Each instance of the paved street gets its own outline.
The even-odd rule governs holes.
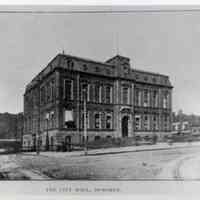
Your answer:
[[[200,155],[199,157],[200,147],[199,143],[193,144],[185,144],[185,147],[175,146],[167,149],[166,147],[161,150],[156,150],[157,146],[147,146],[155,149],[153,151],[149,149],[145,150],[145,148],[135,151],[134,147],[128,147],[117,149],[111,149],[111,153],[108,153],[108,149],[104,150],[98,150],[90,151],[88,156],[84,156],[82,152],[71,152],[73,153],[63,152],[57,153],[45,152],[38,156],[34,153],[30,154],[6,155],[0,155],[0,171],[1,179],[30,179],[34,180],[49,179],[64,179],[75,180],[79,179],[94,180],[123,180],[146,179],[195,179],[200,177],[199,169],[200,167]]]

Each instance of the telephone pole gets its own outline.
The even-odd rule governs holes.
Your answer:
[[[87,110],[86,106],[87,96],[87,91],[86,93],[87,89],[87,86],[85,86],[84,89],[84,93],[83,97],[84,103],[84,154],[87,155],[88,154],[87,147]]]

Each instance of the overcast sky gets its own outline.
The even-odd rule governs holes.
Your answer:
[[[174,87],[173,94],[173,107],[174,111],[181,109],[186,113],[200,114],[200,12],[144,12],[113,14],[103,13],[83,14],[27,14],[17,13],[13,14],[0,13],[0,64],[1,68],[0,79],[0,112],[8,112],[15,113],[23,111],[23,97],[25,86],[39,71],[45,67],[50,60],[64,49],[65,53],[101,61],[104,61],[113,56],[117,53],[117,46],[121,55],[129,57],[133,68],[161,73],[168,74]]]

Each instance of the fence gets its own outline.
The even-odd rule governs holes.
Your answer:
[[[157,142],[157,138],[153,137],[140,137],[138,136],[134,138],[99,138],[93,141],[88,141],[87,144],[87,148],[90,149],[108,148],[115,147],[121,147],[137,145],[142,145],[147,144],[151,145],[156,143]],[[76,151],[83,150],[84,148],[84,142],[83,142],[80,144],[68,143],[63,143],[59,145],[49,145],[47,149],[46,146],[42,146],[40,147],[40,151],[49,151],[60,151],[64,152],[69,151]],[[36,151],[36,147],[34,146],[30,146],[28,147],[23,147],[22,151],[23,150],[25,152],[31,152]]]

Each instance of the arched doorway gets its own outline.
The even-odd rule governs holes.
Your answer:
[[[122,123],[121,121],[122,125],[122,137],[128,137],[128,125],[129,117],[128,116],[124,116],[122,119]]]

